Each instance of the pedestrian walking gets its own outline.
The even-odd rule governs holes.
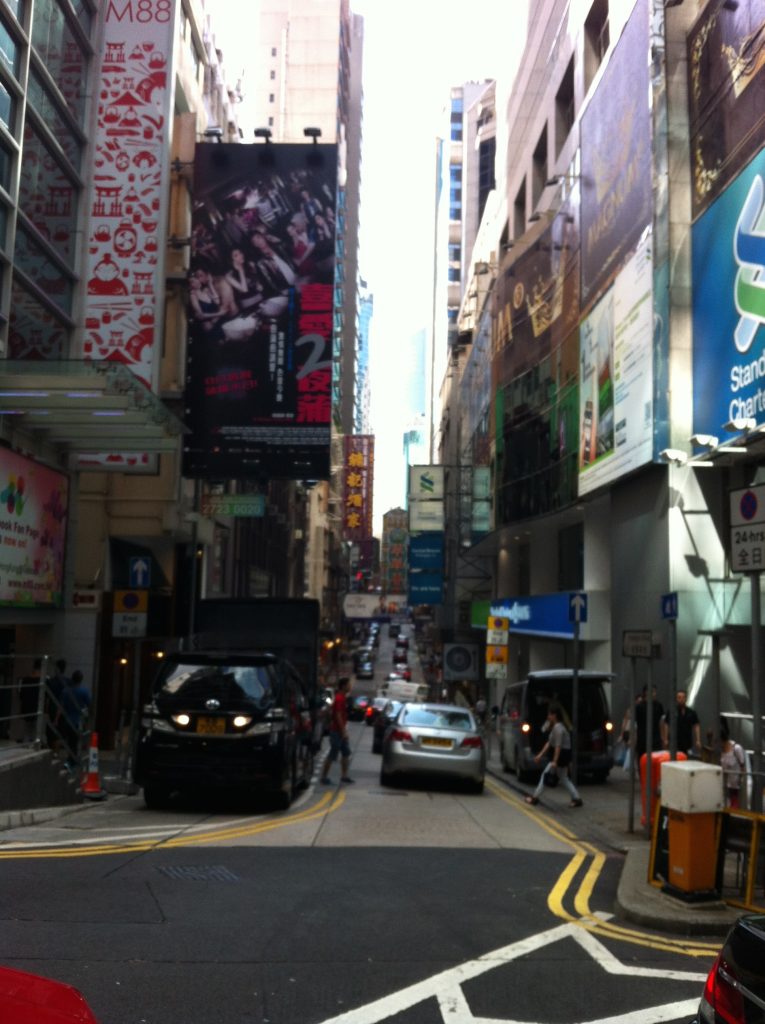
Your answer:
[[[17,742],[34,742],[36,735],[37,719],[41,679],[42,659],[34,659],[32,672],[19,680],[18,688],[20,707],[23,720],[24,737],[17,739]]]
[[[701,751],[701,735],[699,718],[695,711],[687,702],[687,691],[681,688],[676,694],[677,750],[685,753],[692,757],[698,757]],[[665,714],[662,719],[662,741],[666,750],[670,748],[670,730],[669,715]]]
[[[549,759],[542,772],[534,794],[525,797],[527,804],[536,805],[548,776],[557,776],[563,783],[571,797],[570,807],[581,807],[583,802],[569,775],[569,767],[571,760],[571,740],[570,735],[560,718],[560,710],[556,707],[550,707],[548,711],[549,733],[546,743],[534,759],[538,764],[546,755]]]
[[[56,672],[47,682],[46,705],[46,734],[48,746],[52,749],[57,746],[61,735],[61,720],[63,715],[62,700],[64,691],[69,685],[69,678],[66,672],[67,662],[63,659],[58,659],[55,664]]]
[[[91,695],[83,681],[83,673],[77,669],[72,675],[68,686],[62,691],[62,735],[69,752],[68,763],[70,767],[76,767],[79,762],[81,732],[87,723],[91,704]]]
[[[341,783],[350,784],[356,781],[348,775],[351,753],[348,738],[348,713],[347,700],[350,690],[350,677],[341,677],[338,682],[332,706],[329,733],[329,740],[330,748],[321,773],[321,783],[330,784],[329,772],[332,764],[340,757],[341,761]]]
[[[742,782],[742,774],[745,770],[746,759],[744,751],[740,744],[734,742],[730,736],[728,725],[725,718],[721,717],[720,724],[720,764],[723,770],[723,776],[726,799],[726,805],[733,809],[740,808],[740,793]]]

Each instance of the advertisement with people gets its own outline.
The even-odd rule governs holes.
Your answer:
[[[6,449],[0,449],[0,606],[25,607],[61,607],[63,598],[63,581],[68,505],[68,480],[65,475]]]
[[[693,316],[693,432],[718,436],[724,424],[743,419],[765,423],[765,352],[763,348],[765,313],[765,286],[761,280],[765,269],[765,153],[764,149],[695,223],[692,230]]]
[[[187,423],[191,431],[184,445],[184,474],[191,477],[245,477],[322,478],[328,476],[331,408],[337,149],[334,145],[264,145],[206,144],[197,146],[189,282],[189,334],[186,395]]]
[[[613,285],[580,325],[580,372],[579,493],[584,494],[651,460],[653,451],[653,272],[650,236],[646,236]]]

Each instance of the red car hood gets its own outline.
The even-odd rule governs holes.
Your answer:
[[[0,1021],[4,1024],[99,1024],[82,995],[71,986],[32,974],[0,966]]]

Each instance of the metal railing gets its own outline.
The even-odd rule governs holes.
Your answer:
[[[49,686],[49,676],[53,662],[49,656],[34,654],[0,655],[0,747],[15,744],[38,749],[49,748],[73,774],[82,768],[88,733],[81,723],[71,722],[68,710]]]

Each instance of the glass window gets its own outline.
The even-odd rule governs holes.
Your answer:
[[[77,16],[78,20],[85,31],[89,36],[92,22],[92,13],[87,3],[82,0],[70,0]]]
[[[66,175],[29,122],[26,123],[19,189],[19,207],[45,239],[52,245],[70,267],[74,255],[77,214],[79,193],[77,187]]]
[[[451,282],[460,282],[460,268],[450,267],[448,271],[448,280]]]
[[[25,9],[26,9],[25,0],[5,0],[8,6],[14,14],[19,22],[23,22]]]
[[[42,249],[21,226],[17,226],[14,256],[14,264],[25,274],[54,302],[66,313],[71,313],[73,285],[71,279],[44,253]]]
[[[0,80],[0,122],[7,128],[10,133],[13,133],[15,124],[16,101]]]
[[[277,49],[274,47],[272,47],[271,52],[271,56],[275,57],[277,54]]]
[[[72,131],[59,105],[35,72],[31,70],[28,88],[28,98],[35,110],[45,123],[61,146],[75,169],[79,171],[81,166],[82,144]]]
[[[13,152],[4,144],[0,141],[0,185],[8,192],[10,192],[13,163]]]
[[[21,359],[58,360],[64,357],[68,339],[68,328],[59,320],[14,278],[12,289],[8,350],[8,358]]]
[[[12,73],[14,77],[18,77],[19,51],[17,43],[5,24],[4,20],[0,19],[0,59],[8,70]]]
[[[452,203],[450,206],[450,210],[449,214],[450,220],[461,220],[462,213],[461,212],[461,203]]]
[[[50,75],[61,91],[78,124],[82,125],[87,87],[87,57],[66,21],[63,12],[54,0],[36,0],[32,29],[32,43]]]

